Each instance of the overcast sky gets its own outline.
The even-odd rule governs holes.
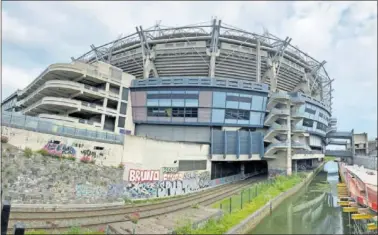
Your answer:
[[[327,60],[325,67],[330,77],[334,79],[334,95],[333,116],[338,117],[338,129],[350,131],[353,127],[356,132],[367,132],[370,139],[377,135],[377,2],[245,2],[125,2],[33,2],[18,2],[3,2],[2,15],[2,100],[17,89],[22,89],[50,64],[60,62],[70,62],[70,56],[77,57],[89,50],[91,44],[99,45],[115,39],[121,34],[135,33],[135,27],[140,25],[144,28],[152,27],[159,19],[164,26],[178,26],[210,21],[212,16],[217,16],[223,23],[261,34],[264,26],[271,33],[283,38],[287,36],[292,37],[292,43],[315,58],[319,61]]]

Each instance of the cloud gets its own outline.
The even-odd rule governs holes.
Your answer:
[[[159,19],[164,26],[178,26],[210,21],[211,16],[217,16],[223,23],[261,34],[263,27],[281,38],[292,37],[292,43],[319,61],[327,60],[326,68],[330,76],[336,80],[333,85],[335,98],[333,107],[334,115],[339,119],[339,129],[349,130],[354,127],[356,132],[368,132],[371,137],[377,135],[377,74],[376,70],[377,58],[377,2],[348,2],[313,2],[309,1],[287,2],[176,2],[96,2],[73,2],[11,2],[3,3],[3,48],[12,48],[2,57],[8,71],[8,77],[24,77],[16,84],[8,78],[7,84],[18,87],[24,87],[32,75],[32,71],[43,70],[49,63],[68,62],[71,56],[77,57],[90,50],[89,45],[101,45],[117,38],[121,33],[125,35],[135,32],[135,26],[142,25],[144,29],[154,25]],[[24,56],[18,62],[11,53]]]

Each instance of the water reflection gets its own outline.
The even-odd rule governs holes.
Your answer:
[[[317,175],[310,184],[294,196],[286,200],[273,212],[273,214],[267,217],[253,230],[247,234],[350,234],[349,228],[343,228],[342,208],[337,205],[337,184],[339,180],[337,172],[337,163],[335,172],[335,165],[331,164],[325,170]]]

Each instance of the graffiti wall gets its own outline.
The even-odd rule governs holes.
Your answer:
[[[95,141],[90,141],[79,139],[48,134],[35,132],[21,129],[2,126],[2,135],[8,137],[8,142],[13,145],[22,149],[27,147],[35,151],[42,149],[45,149],[49,154],[67,157],[74,157],[79,160],[83,157],[87,157],[91,160],[95,160],[95,163],[99,165],[110,166],[116,166],[122,162],[123,152],[123,147],[122,145],[106,143]]]
[[[217,181],[211,182],[210,177],[210,171],[198,171],[178,172],[177,169],[171,169],[163,168],[161,169],[152,170],[136,169],[129,169],[128,180],[121,184],[113,184],[108,186],[106,193],[96,188],[91,189],[78,185],[76,188],[76,197],[84,197],[89,194],[95,195],[100,195],[110,197],[136,199],[142,199],[160,197],[175,196],[198,191],[210,187],[225,183],[225,181]],[[161,175],[159,172],[165,172]]]

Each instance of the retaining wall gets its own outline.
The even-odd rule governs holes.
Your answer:
[[[317,169],[309,174],[306,179],[297,185],[290,189],[282,193],[270,201],[261,208],[253,213],[239,224],[230,229],[226,234],[245,234],[249,231],[256,227],[266,216],[270,214],[271,208],[272,206],[272,211],[278,207],[285,199],[293,195],[299,191],[303,186],[307,185],[320,170],[324,164],[323,162]]]

